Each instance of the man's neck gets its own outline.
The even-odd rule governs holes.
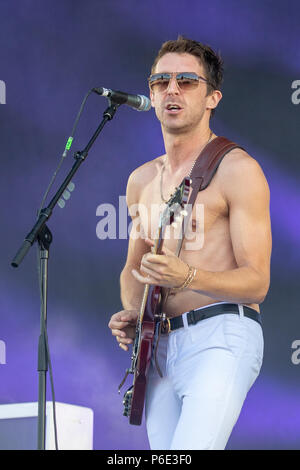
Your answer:
[[[163,129],[163,135],[166,153],[171,172],[175,172],[183,166],[190,164],[196,159],[201,151],[209,141],[209,139],[215,137],[207,125],[204,129],[196,129],[192,132],[178,134],[170,133]]]

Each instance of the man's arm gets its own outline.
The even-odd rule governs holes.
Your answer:
[[[139,231],[141,227],[138,209],[140,187],[139,189],[138,178],[139,168],[130,175],[128,181],[126,194],[126,198],[129,214],[132,219],[132,226],[129,239],[127,257],[125,265],[121,273],[120,280],[121,299],[124,309],[129,310],[137,310],[140,308],[144,287],[136,280],[132,274],[132,269],[139,269],[143,255],[151,250],[145,242],[145,239]]]
[[[210,272],[199,269],[190,287],[212,297],[236,302],[251,303],[262,303],[268,291],[270,280],[270,262],[272,242],[271,237],[271,227],[269,210],[270,194],[268,184],[261,168],[258,163],[244,152],[232,154],[221,171],[222,190],[229,206],[229,213],[230,233],[234,255],[238,268],[221,272]]]
[[[132,208],[137,208],[139,197],[138,172],[137,170],[130,175],[128,182],[126,194],[127,205],[129,209],[129,213],[132,218],[132,228],[129,239],[127,258],[125,265],[120,276],[120,283],[121,299],[124,310],[116,313],[112,316],[108,325],[119,344],[122,349],[127,351],[128,347],[135,335],[135,325],[141,303],[144,287],[141,283],[136,280],[132,274],[132,269],[139,269],[143,255],[151,249],[146,245],[145,241],[138,232],[138,225],[139,215],[137,211],[132,212]]]

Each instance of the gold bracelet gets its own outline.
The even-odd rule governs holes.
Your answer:
[[[181,286],[172,288],[172,290],[178,291],[182,290],[190,285],[194,278],[196,274],[197,270],[198,269],[191,266],[189,266],[189,270],[187,276],[185,280]]]

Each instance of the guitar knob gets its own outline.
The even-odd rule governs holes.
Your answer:
[[[183,216],[187,216],[188,214],[188,213],[185,209],[181,211],[181,215]]]

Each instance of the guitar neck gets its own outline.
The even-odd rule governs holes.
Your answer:
[[[146,284],[144,290],[141,305],[137,322],[140,325],[142,323],[146,306],[148,298],[150,286],[150,284]],[[157,232],[152,251],[153,254],[158,254],[160,251],[162,247],[162,227],[160,226],[157,231]]]

